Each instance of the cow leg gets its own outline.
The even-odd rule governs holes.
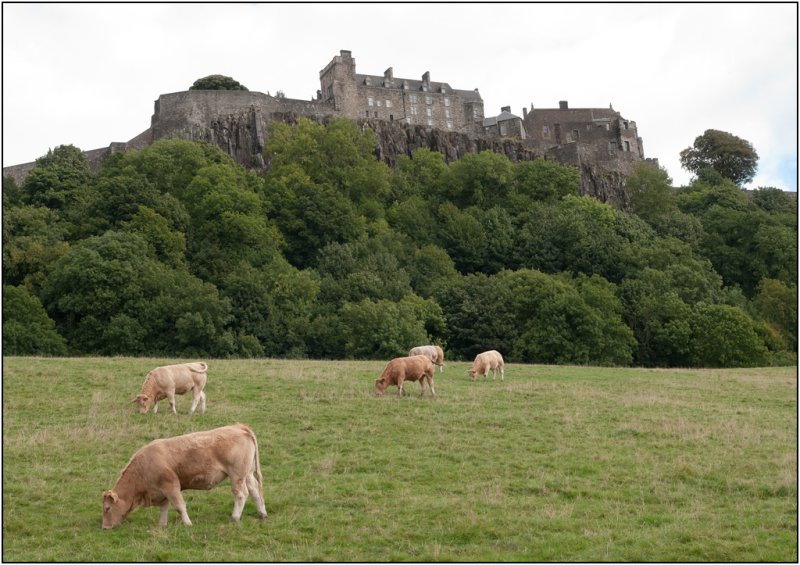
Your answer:
[[[244,506],[247,498],[248,490],[245,479],[243,478],[235,478],[231,477],[231,487],[234,498],[234,505],[233,512],[231,516],[231,521],[236,523],[240,521]]]
[[[175,394],[174,389],[172,390],[167,390],[166,392],[169,403],[173,414],[177,414],[175,402]]]
[[[193,415],[196,409],[201,397],[202,391],[198,392],[196,388],[192,388],[192,401],[190,409],[190,415]]]
[[[200,410],[201,414],[204,414],[206,409],[206,396],[203,390],[200,393]]]
[[[398,381],[398,396],[402,396],[404,391],[403,388],[404,382],[404,378],[399,376]]]
[[[168,512],[170,503],[168,499],[165,499],[163,503],[161,504],[160,509],[160,518],[158,524],[159,527],[163,527],[167,525],[168,519]]]
[[[252,473],[247,476],[246,481],[247,487],[251,498],[257,507],[259,519],[264,520],[267,516],[265,505],[261,490],[256,479]]]
[[[500,367],[501,381],[504,381],[504,368],[502,367]]]
[[[184,525],[193,525],[187,513],[185,503],[180,490],[180,485],[177,480],[166,489],[162,489],[168,501],[176,510],[179,514]],[[164,516],[163,505],[162,507],[162,517]]]
[[[153,404],[153,413],[156,414],[158,410],[158,401],[154,401]]]

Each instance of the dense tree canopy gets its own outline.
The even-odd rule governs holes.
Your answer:
[[[388,359],[423,343],[441,343],[450,358],[470,359],[482,350],[498,349],[512,362],[663,366],[732,366],[797,362],[797,202],[776,189],[761,188],[749,200],[727,169],[700,168],[690,186],[674,189],[664,169],[639,165],[628,179],[631,209],[623,210],[579,194],[579,171],[547,160],[513,163],[501,155],[483,151],[448,165],[440,154],[424,148],[400,159],[393,170],[376,159],[375,137],[350,121],[334,120],[325,125],[302,118],[296,125],[274,124],[264,154],[271,167],[262,177],[245,170],[214,146],[177,140],[162,140],[142,150],[112,155],[98,172],[91,173],[80,150],[69,145],[56,148],[42,158],[20,187],[8,179],[3,182],[4,349],[9,353],[204,356],[253,356]]]
[[[702,135],[697,137],[692,146],[681,151],[680,156],[681,165],[686,170],[697,173],[705,168],[710,168],[739,186],[747,183],[753,179],[757,168],[758,156],[751,143],[734,135],[723,131],[708,129]]]
[[[247,91],[248,89],[237,81],[230,77],[218,74],[214,74],[199,79],[195,81],[189,90],[234,90]]]

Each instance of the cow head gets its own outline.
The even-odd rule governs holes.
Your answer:
[[[121,500],[116,492],[112,490],[108,490],[103,493],[103,504],[102,529],[110,529],[120,525],[127,515],[129,509],[125,503]]]
[[[143,414],[147,412],[150,407],[152,400],[148,395],[144,394],[139,394],[131,401],[138,404],[140,413]]]
[[[388,382],[385,379],[379,378],[375,381],[376,394],[379,396],[382,395],[385,390],[388,386]]]
[[[470,380],[474,381],[476,379],[476,375],[477,371],[472,369],[468,370],[468,375],[470,379]]]

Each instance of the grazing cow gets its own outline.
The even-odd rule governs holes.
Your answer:
[[[159,401],[167,397],[173,413],[177,414],[175,406],[175,394],[183,394],[191,390],[192,394],[191,415],[200,403],[200,413],[205,413],[206,401],[206,396],[203,390],[206,384],[208,364],[204,363],[187,363],[182,364],[159,367],[149,372],[142,386],[140,394],[131,401],[139,405],[139,411],[143,414],[147,412],[151,404],[153,404],[153,413],[157,413]]]
[[[474,381],[477,375],[482,374],[486,380],[489,370],[492,370],[493,380],[495,380],[497,370],[499,369],[502,381],[504,378],[504,361],[502,355],[495,350],[491,350],[479,354],[476,356],[472,366],[468,371],[470,379]]]
[[[419,346],[414,348],[409,351],[408,356],[420,355],[424,355],[429,357],[433,363],[439,367],[439,373],[443,372],[443,363],[444,357],[442,348],[437,345],[428,345],[424,346]]]
[[[376,392],[379,396],[391,385],[398,385],[398,395],[402,395],[404,391],[403,387],[406,380],[411,381],[419,380],[421,388],[421,395],[424,395],[425,383],[426,381],[433,397],[435,397],[434,380],[434,366],[430,358],[424,355],[402,357],[392,359],[375,382]]]
[[[234,506],[231,521],[236,522],[240,520],[248,493],[257,507],[259,519],[263,520],[267,515],[263,498],[262,481],[257,439],[252,429],[242,423],[229,426],[153,441],[136,452],[121,473],[114,487],[103,493],[103,530],[119,526],[135,507],[159,505],[161,510],[158,526],[166,526],[169,506],[175,507],[184,525],[191,525],[181,492],[186,489],[209,490],[229,476],[234,499]]]

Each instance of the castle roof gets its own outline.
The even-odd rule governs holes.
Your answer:
[[[485,118],[483,123],[484,127],[487,127],[495,125],[500,122],[510,120],[516,119],[520,119],[519,117],[504,109],[500,114],[494,117],[489,117]]]

